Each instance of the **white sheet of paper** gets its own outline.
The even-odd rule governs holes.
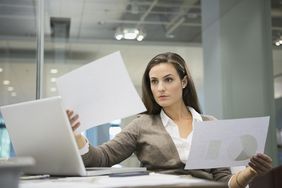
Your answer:
[[[247,164],[251,156],[257,153],[263,153],[265,146],[269,123],[269,117],[259,117],[255,118],[249,118],[211,121],[195,122],[192,139],[191,148],[186,164],[185,169],[199,169],[223,167],[242,166]]]
[[[79,114],[81,124],[78,130],[80,132],[95,126],[113,121],[114,120],[126,117],[145,111],[146,109],[142,101],[132,83],[122,59],[120,52],[116,52],[109,55],[85,65],[62,76],[57,79],[57,86],[59,94],[63,99],[64,107],[67,109],[72,109],[74,112]]]

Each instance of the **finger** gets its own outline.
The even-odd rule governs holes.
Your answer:
[[[70,123],[73,124],[74,124],[74,122],[78,120],[79,116],[77,113],[76,115],[70,118]]]
[[[270,162],[267,162],[258,158],[259,157],[253,156],[255,157],[252,157],[249,163],[249,167],[250,165],[256,172],[257,170],[257,173],[261,174],[265,174],[267,172],[271,169],[271,164],[268,163]]]
[[[272,159],[266,155],[264,154],[258,154],[253,157],[252,158],[253,161],[259,165],[260,165],[268,169],[271,169],[272,167]]]
[[[256,155],[258,158],[262,158],[261,159],[270,163],[272,163],[272,159],[267,155],[265,154],[259,153]]]
[[[271,167],[266,164],[260,161],[255,158],[252,158],[250,162],[252,164],[254,165],[252,166],[255,166],[257,170],[262,171],[264,172],[269,170],[270,168]]]
[[[73,111],[71,110],[67,110],[67,112],[66,110],[67,114],[69,117],[73,115]]]
[[[69,119],[70,119],[73,113],[73,111],[69,110],[66,111],[66,112]]]
[[[265,174],[267,170],[265,169],[264,169],[256,164],[251,162],[249,162],[248,165],[254,169],[257,173],[259,175]]]
[[[257,168],[257,166],[250,162],[249,161],[248,166],[249,166],[254,170],[256,170],[254,171],[258,174],[256,175],[263,175],[264,174],[262,170],[261,172],[261,170]]]
[[[267,173],[269,170],[263,169],[262,169],[258,166],[253,163],[250,162],[248,165],[256,171],[257,175],[261,176]]]
[[[72,127],[72,130],[75,131],[76,131],[76,129],[80,126],[80,122],[75,123]]]

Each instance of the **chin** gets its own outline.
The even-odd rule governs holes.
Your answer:
[[[171,105],[169,102],[162,101],[157,103],[163,108],[167,107]]]

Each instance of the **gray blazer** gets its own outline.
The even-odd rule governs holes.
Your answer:
[[[135,153],[135,154],[141,163],[141,166],[146,167],[148,170],[162,173],[179,174],[183,175],[188,174],[193,176],[211,180],[226,182],[230,179],[231,173],[229,168],[206,169],[200,170],[184,170],[185,164],[181,162],[175,144],[163,125],[161,120],[160,115],[140,115],[140,116],[127,125],[120,133],[115,136],[115,138],[97,147],[90,146],[89,152],[82,156],[85,166],[103,167],[111,166],[119,163]],[[215,119],[210,116],[202,116],[204,121]]]

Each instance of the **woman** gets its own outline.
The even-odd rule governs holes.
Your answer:
[[[168,52],[155,56],[149,63],[146,68],[143,76],[142,85],[143,101],[148,111],[141,115],[124,128],[115,138],[102,145],[95,148],[89,145],[86,139],[80,134],[76,134],[76,139],[80,149],[83,153],[82,157],[86,166],[110,166],[119,163],[130,156],[134,152],[142,165],[149,170],[165,173],[182,174],[190,174],[194,176],[217,181],[228,182],[230,187],[245,187],[255,176],[263,174],[271,169],[271,158],[264,154],[258,154],[252,157],[246,169],[232,176],[229,168],[206,169],[200,170],[184,170],[184,168],[190,147],[194,121],[202,121],[215,120],[210,116],[201,115],[201,113],[194,84],[185,62],[178,54]],[[73,111],[67,111],[73,130],[76,130],[79,125],[78,115],[74,115]]]

